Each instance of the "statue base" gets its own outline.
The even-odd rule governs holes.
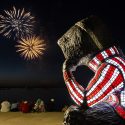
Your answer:
[[[109,104],[105,103],[101,103],[96,105],[92,107],[91,107],[84,111],[79,109],[77,106],[72,106],[68,108],[64,115],[64,119],[63,124],[66,125],[124,125],[125,121],[121,118]]]

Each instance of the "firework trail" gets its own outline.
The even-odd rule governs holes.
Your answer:
[[[17,38],[17,39],[26,37],[27,36],[32,35],[34,27],[35,22],[34,18],[31,14],[30,12],[25,12],[24,7],[22,10],[18,9],[17,10],[14,6],[13,9],[8,11],[6,10],[4,10],[4,15],[0,15],[0,34],[3,34],[5,37],[10,38],[11,38],[11,37],[15,39]]]
[[[45,44],[43,43],[44,41],[39,37],[31,36],[33,37],[28,37],[24,39],[22,37],[21,41],[19,41],[18,45],[15,46],[19,49],[16,51],[21,53],[19,54],[25,58],[25,59],[30,60],[35,59],[39,57],[43,54],[43,52],[45,49]]]

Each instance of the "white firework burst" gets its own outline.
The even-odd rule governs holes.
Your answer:
[[[15,39],[16,37],[17,39],[30,35],[34,34],[33,33],[34,26],[35,22],[34,18],[36,17],[32,16],[30,12],[25,12],[24,7],[21,11],[21,9],[16,9],[14,6],[13,9],[8,11],[6,10],[4,10],[4,14],[2,15],[0,15],[0,34],[2,34],[8,38],[12,38],[11,37]]]

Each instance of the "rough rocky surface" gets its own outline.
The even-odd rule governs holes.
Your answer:
[[[123,119],[119,117],[112,107],[106,103],[101,103],[96,105],[91,108],[90,108],[85,111],[80,110],[76,109],[73,110],[73,108],[66,113],[64,117],[64,124],[67,125],[123,125],[125,124],[125,120],[124,122]]]
[[[95,16],[91,16],[89,17],[84,19],[80,21],[79,21],[70,28],[58,41],[58,44],[62,51],[64,55],[65,59],[71,59],[75,60],[75,61],[80,59],[80,58],[89,54],[94,54],[101,50],[102,50],[111,46],[114,45],[114,41],[111,34],[109,30],[105,24],[102,20]]]

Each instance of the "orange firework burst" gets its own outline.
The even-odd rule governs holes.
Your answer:
[[[23,38],[20,40],[18,45],[15,46],[19,49],[16,51],[21,53],[19,54],[24,57],[26,59],[30,60],[35,59],[39,57],[43,54],[43,52],[45,49],[45,45],[43,40],[41,39],[39,38],[41,37],[31,36],[33,37],[29,37],[25,39]]]

